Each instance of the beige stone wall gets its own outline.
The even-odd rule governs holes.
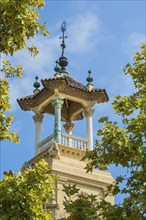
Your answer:
[[[106,171],[95,170],[91,173],[86,173],[85,169],[84,168],[86,164],[83,162],[70,158],[61,156],[59,160],[53,160],[52,168],[52,172],[58,175],[59,175],[59,177],[57,185],[58,190],[57,193],[56,201],[59,205],[59,209],[57,211],[57,220],[66,216],[63,205],[63,199],[65,195],[62,191],[63,187],[63,184],[67,185],[69,184],[71,185],[76,184],[79,189],[80,187],[80,191],[87,192],[85,193],[97,195],[98,198],[103,198],[104,196],[105,190],[107,185],[113,182],[113,179],[110,173]],[[109,196],[105,199],[113,204],[114,200],[113,196]]]
[[[64,192],[62,191],[63,187],[63,184],[67,185],[70,184],[76,184],[79,189],[80,187],[80,191],[87,192],[85,193],[97,195],[98,198],[104,198],[104,195],[106,191],[106,186],[112,183],[113,183],[114,180],[111,175],[108,171],[100,170],[95,170],[94,169],[92,173],[86,173],[85,166],[86,166],[86,162],[80,161],[83,156],[85,152],[81,150],[68,147],[61,145],[52,144],[52,145],[47,148],[42,152],[33,158],[28,162],[31,164],[35,164],[39,159],[44,158],[52,168],[52,169],[51,173],[56,174],[60,177],[59,178],[57,182],[57,191],[55,196],[55,200],[51,203],[51,209],[54,214],[55,214],[57,219],[60,219],[66,216],[63,205]],[[114,196],[110,195],[106,197],[106,201],[110,202],[110,203],[114,204]],[[58,209],[56,210],[57,205]]]

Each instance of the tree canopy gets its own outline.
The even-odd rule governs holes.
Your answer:
[[[49,168],[47,163],[41,160],[33,167],[27,168],[22,171],[20,171],[15,175],[12,171],[8,172],[4,172],[5,176],[3,180],[0,180],[0,220],[6,220],[10,219],[15,220],[21,219],[26,220],[34,220],[32,219],[38,220],[42,219],[43,220],[52,220],[53,217],[49,210],[44,210],[44,202],[48,203],[50,198],[52,200],[55,190],[55,184],[57,177],[53,175],[49,174]]]
[[[67,185],[69,186],[64,185],[64,187],[63,191],[64,191],[66,195],[64,198],[64,202],[63,202],[66,212],[70,215],[65,219],[68,220],[77,220],[75,219],[82,220],[93,220],[97,219],[97,200],[96,195],[91,194],[90,196],[89,194],[82,192],[78,192],[81,190],[77,188],[76,185]]]
[[[46,29],[46,23],[40,24],[39,20],[41,19],[39,13],[37,9],[44,7],[45,4],[43,0],[4,0],[6,1],[0,0],[0,15],[1,13],[0,22],[1,31],[0,40],[0,52],[1,52],[8,55],[13,55],[13,53],[26,47],[32,52],[37,52],[37,50],[34,46],[30,47],[27,44],[29,39],[35,36],[39,32],[44,35],[48,35],[49,33]]]
[[[102,128],[97,131],[97,135],[96,148],[92,151],[88,151],[83,159],[88,158],[91,162],[87,164],[87,172],[92,171],[93,168],[97,168],[112,164],[119,165],[127,169],[127,175],[124,176],[120,175],[115,179],[115,183],[107,188],[113,195],[122,194],[127,196],[120,205],[112,205],[103,200],[99,203],[98,208],[100,212],[99,216],[104,216],[108,220],[132,220],[137,219],[141,220],[146,219],[146,46],[145,44],[141,46],[141,51],[135,54],[133,64],[128,63],[123,70],[124,74],[132,76],[133,83],[136,91],[131,95],[127,96],[116,96],[112,104],[116,114],[119,115],[120,124],[118,121],[110,121],[108,117],[101,117],[98,122],[102,124]],[[121,189],[118,185],[123,182],[125,186]]]
[[[34,44],[28,46],[28,40],[34,36],[39,33],[45,36],[50,34],[46,29],[46,23],[41,24],[40,19],[41,19],[39,14],[38,9],[44,7],[44,1],[42,0],[0,0],[0,15],[1,13],[0,20],[0,53],[7,55],[13,55],[16,51],[21,50],[26,47],[30,53],[34,56],[38,54],[38,51]],[[6,112],[12,110],[9,101],[9,94],[8,96],[9,88],[9,80],[8,82],[9,77],[21,77],[23,69],[21,66],[12,66],[9,61],[4,60],[2,67],[0,67],[0,72],[5,76],[2,78],[0,78],[0,125],[1,129],[0,134],[0,141],[7,139],[7,140],[12,141],[16,143],[20,140],[16,132],[11,132],[10,129],[11,122],[13,121],[13,114],[8,115]]]

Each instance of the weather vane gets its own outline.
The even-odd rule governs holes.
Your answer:
[[[65,42],[65,38],[66,38],[68,37],[64,35],[64,34],[66,30],[66,23],[67,22],[63,21],[61,27],[62,36],[59,38],[62,39],[62,42],[60,46],[61,46],[62,50],[62,56],[64,56],[64,50],[66,47]]]

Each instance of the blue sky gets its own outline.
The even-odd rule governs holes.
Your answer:
[[[108,103],[96,105],[93,123],[94,135],[94,141],[96,138],[96,132],[99,127],[97,121],[99,117],[108,115],[111,119],[117,119],[112,109],[111,103],[115,95],[128,95],[132,93],[133,89],[133,85],[130,77],[123,75],[121,67],[132,61],[132,55],[139,50],[140,44],[145,42],[145,1],[125,1],[110,1],[89,1],[46,1],[46,6],[40,10],[42,21],[47,21],[47,27],[50,32],[50,37],[45,38],[38,35],[35,39],[30,41],[35,43],[40,52],[37,58],[31,58],[27,51],[17,52],[14,56],[10,58],[12,63],[17,64],[21,64],[24,68],[24,76],[20,79],[15,79],[10,81],[10,98],[12,109],[15,119],[12,125],[12,130],[17,129],[21,139],[19,144],[16,145],[7,141],[1,142],[0,151],[1,177],[3,170],[11,170],[16,171],[20,169],[23,163],[33,157],[34,153],[34,123],[32,119],[33,113],[22,111],[18,105],[15,99],[32,94],[34,78],[37,74],[41,78],[53,77],[54,72],[55,61],[60,57],[61,53],[59,36],[61,35],[60,31],[60,27],[63,20],[67,21],[67,32],[68,38],[66,42],[67,47],[65,51],[65,54],[69,62],[67,69],[71,76],[86,85],[86,79],[89,68],[91,69],[94,80],[94,86],[97,88],[105,88],[109,96],[110,100]],[[42,126],[42,139],[53,133],[53,117],[45,116]],[[72,134],[85,137],[85,120],[76,124]],[[116,169],[113,165],[110,169],[114,177],[124,170],[120,168]],[[116,202],[120,202],[120,197],[116,197]]]

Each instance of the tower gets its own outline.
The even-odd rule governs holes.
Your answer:
[[[23,111],[33,111],[34,113],[33,119],[35,124],[35,156],[28,162],[33,165],[33,164],[43,157],[51,166],[52,174],[57,174],[59,177],[57,184],[58,191],[56,192],[55,199],[49,206],[57,220],[63,218],[66,214],[63,210],[63,200],[64,194],[62,190],[64,184],[76,184],[81,190],[90,194],[92,193],[103,198],[107,185],[113,182],[113,179],[108,171],[104,170],[95,170],[91,173],[87,174],[85,170],[86,162],[82,162],[81,159],[84,156],[86,149],[93,150],[93,134],[92,117],[94,113],[93,106],[98,103],[108,102],[108,96],[105,89],[94,88],[90,70],[88,71],[89,75],[87,78],[87,85],[85,86],[70,76],[66,69],[68,62],[67,58],[64,56],[65,40],[66,23],[63,21],[61,28],[62,34],[61,38],[62,42],[61,44],[62,52],[61,56],[57,62],[56,60],[55,73],[53,77],[41,80],[43,89],[40,89],[40,84],[38,81],[38,77],[36,77],[36,81],[34,84],[35,90],[33,91],[33,95],[18,99],[18,102]],[[41,124],[45,114],[54,115],[54,132],[45,139],[41,141]],[[72,132],[74,125],[73,121],[86,119],[86,137],[84,138],[78,136],[74,136]],[[114,197],[108,195],[107,200],[112,203],[114,202]],[[62,133],[62,123],[66,132],[67,133]]]

